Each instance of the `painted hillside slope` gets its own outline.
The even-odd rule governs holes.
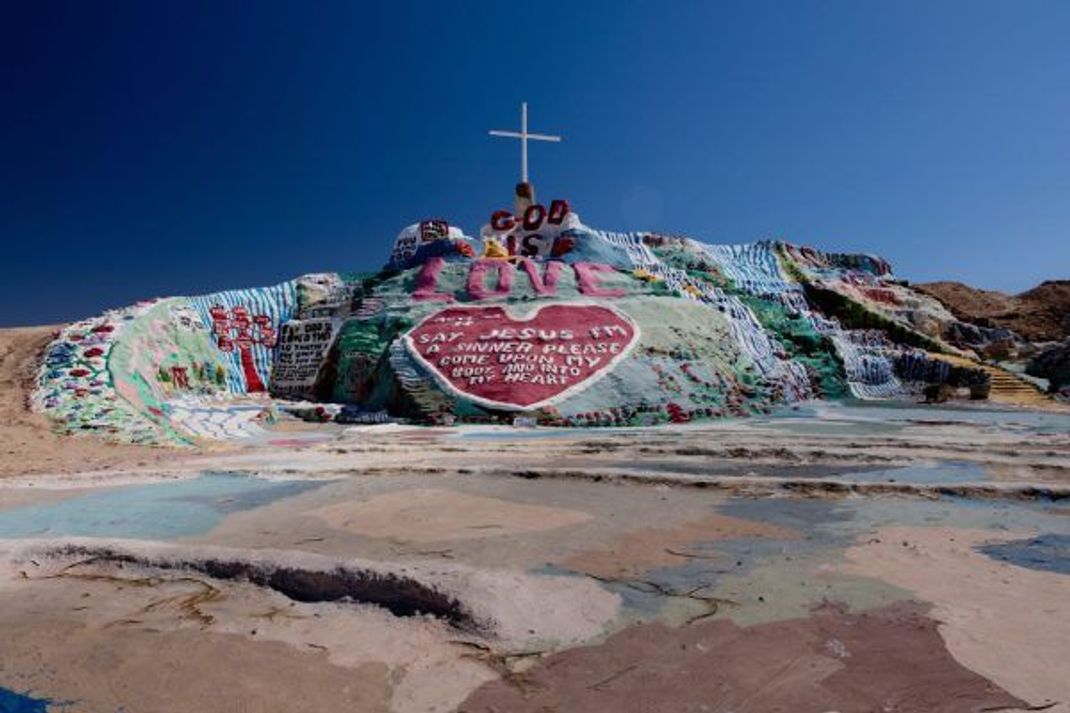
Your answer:
[[[328,273],[304,276],[275,286],[145,302],[65,327],[46,352],[32,404],[68,432],[93,432],[121,441],[165,443],[254,435],[261,419],[272,417],[264,398],[352,405],[348,412],[382,413],[423,423],[512,421],[517,415],[549,425],[621,425],[738,416],[767,411],[775,404],[814,398],[881,398],[903,395],[923,382],[972,379],[926,353],[970,348],[957,321],[936,300],[907,288],[881,259],[860,255],[836,255],[776,242],[711,246],[687,238],[649,233],[613,233],[587,228],[562,200],[528,221],[497,214],[476,240],[438,220],[409,226],[399,235],[387,266],[377,274]]]

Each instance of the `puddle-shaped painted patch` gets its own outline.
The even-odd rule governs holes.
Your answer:
[[[722,513],[747,520],[769,523],[795,531],[808,533],[806,539],[814,545],[846,544],[852,540],[857,527],[854,523],[857,508],[854,503],[834,500],[765,498],[761,499],[738,498],[730,500],[717,510]]]
[[[618,435],[634,429],[622,428],[607,429],[603,428],[591,428],[577,427],[575,428],[542,428],[538,429],[514,428],[508,428],[497,430],[462,430],[449,437],[478,441],[542,439],[544,438],[573,439],[585,438],[596,433],[600,435]]]
[[[682,474],[703,476],[734,477],[740,476],[801,479],[824,479],[841,477],[848,480],[862,480],[854,476],[866,472],[866,467],[855,465],[801,464],[779,464],[753,463],[748,460],[737,462],[724,458],[711,463],[700,459],[692,462],[683,459],[671,460],[607,461],[601,465],[624,470],[633,470],[646,473],[653,472],[661,474]],[[886,468],[874,467],[868,470],[886,472]],[[574,467],[582,467],[581,463]]]
[[[859,471],[846,474],[845,479],[863,482],[883,482],[922,485],[937,485],[984,482],[992,479],[985,466],[973,462],[963,461],[941,461],[943,462],[926,463],[897,468]]]
[[[978,549],[989,556],[1022,567],[1065,574],[1070,574],[1070,535],[1048,533],[1029,539],[996,544],[984,545]]]
[[[47,699],[40,699],[18,693],[12,690],[0,687],[0,713],[48,713],[53,702]]]
[[[945,424],[961,424],[990,427],[1007,430],[1049,434],[1061,434],[1070,430],[1070,417],[1063,413],[1012,408],[984,407],[961,405],[920,405],[910,402],[845,400],[841,402],[813,402],[785,407],[771,416],[755,419],[755,423],[767,423],[772,426],[789,430],[806,429],[809,418],[822,429],[846,426],[860,435],[867,433],[884,433],[904,427]]]
[[[196,479],[160,482],[105,490],[53,503],[31,506],[0,512],[0,538],[58,537],[63,536],[109,537],[162,540],[201,534],[214,528],[226,515],[258,507],[320,487],[325,481],[271,481],[248,476],[225,474],[207,474]]]

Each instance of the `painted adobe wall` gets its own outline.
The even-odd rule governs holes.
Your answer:
[[[297,302],[295,281],[271,287],[229,291],[191,298],[175,297],[145,302],[64,327],[46,349],[31,407],[51,417],[60,431],[68,433],[95,433],[114,440],[139,443],[186,443],[199,436],[230,436],[224,424],[214,434],[184,427],[201,401],[216,401],[257,390],[266,391],[273,370],[278,330],[293,314]]]
[[[944,337],[955,332],[955,320],[938,303],[907,288],[878,257],[828,254],[785,244],[707,245],[684,237],[599,231],[585,227],[564,202],[557,202],[535,222],[496,213],[477,240],[440,221],[425,221],[402,230],[384,270],[374,275],[311,274],[276,286],[146,302],[66,327],[48,348],[33,402],[67,432],[94,432],[125,442],[184,443],[203,437],[242,437],[257,431],[254,416],[264,407],[241,400],[261,392],[277,399],[335,402],[426,423],[511,421],[518,416],[552,425],[619,425],[675,422],[767,412],[776,404],[814,398],[882,398],[904,394],[925,350],[951,350]]]

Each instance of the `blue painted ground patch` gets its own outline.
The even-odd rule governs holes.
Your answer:
[[[756,424],[763,422],[795,432],[805,433],[810,427],[863,434],[870,433],[883,433],[906,426],[922,426],[928,422],[958,423],[992,427],[996,429],[1049,434],[1062,434],[1070,430],[1070,416],[1063,413],[997,407],[990,405],[979,407],[972,405],[920,405],[910,402],[845,400],[840,402],[821,402],[793,405],[780,409],[771,416],[755,419]]]
[[[585,438],[595,433],[606,436],[607,428],[599,428],[572,427],[574,428],[517,428],[494,430],[464,430],[450,436],[467,440],[523,440],[548,438],[571,439]],[[615,435],[626,433],[635,429],[623,428],[608,429],[610,434]]]
[[[1070,535],[1056,534],[1043,534],[1034,538],[980,546],[979,550],[993,558],[1023,567],[1066,574],[1070,574]]]
[[[106,490],[48,504],[36,505],[0,512],[0,538],[58,537],[62,536],[107,537],[162,540],[201,534],[212,529],[228,514],[266,505],[283,498],[291,497],[324,485],[325,481],[271,481],[247,476],[227,474],[207,474],[195,479],[152,483]]]
[[[0,713],[48,713],[49,706],[52,702],[46,699],[39,699],[4,688],[0,686]]]
[[[871,470],[850,473],[845,476],[851,480],[865,482],[883,482],[922,485],[939,485],[982,482],[992,479],[984,465],[966,461],[943,461],[934,463],[926,463],[889,469]]]

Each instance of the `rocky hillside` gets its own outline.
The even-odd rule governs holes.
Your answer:
[[[1065,399],[1070,397],[1070,338],[1065,341],[1052,345],[1040,352],[1029,362],[1027,370],[1029,374],[1048,380],[1050,384],[1052,392],[1059,393]]]
[[[66,327],[47,349],[32,403],[67,432],[96,432],[121,441],[181,443],[201,438],[242,438],[258,432],[258,420],[273,418],[273,409],[301,401],[321,404],[314,412],[327,419],[340,411],[347,420],[401,418],[423,423],[527,421],[560,426],[641,425],[762,413],[781,403],[816,398],[888,398],[918,391],[928,381],[976,387],[985,374],[929,358],[932,352],[968,354],[991,337],[987,331],[962,323],[931,296],[908,288],[882,259],[866,255],[833,254],[779,242],[713,246],[686,237],[649,233],[614,233],[586,227],[565,201],[531,206],[517,216],[498,210],[476,239],[437,219],[403,229],[384,268],[375,274],[331,273],[308,275],[274,286],[144,302]]]
[[[977,289],[961,283],[948,281],[916,284],[914,288],[937,299],[960,320],[984,327],[1009,329],[1026,340],[1033,342],[1059,341],[1070,337],[1070,280],[1051,280],[1018,295],[1009,295],[1001,292]]]

